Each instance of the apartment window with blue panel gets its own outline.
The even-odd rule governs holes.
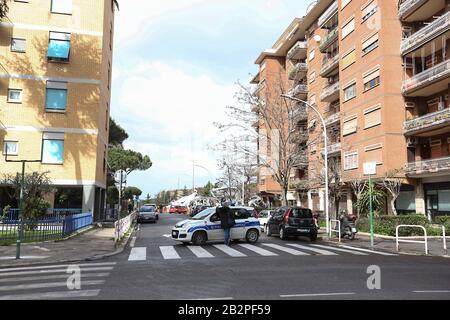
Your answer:
[[[44,133],[43,137],[42,150],[42,164],[63,164],[64,160],[64,133]]]
[[[49,112],[65,112],[67,109],[67,83],[63,82],[48,81],[46,91],[46,104],[45,109]]]
[[[67,62],[69,61],[71,45],[71,33],[50,32],[48,50],[48,61],[55,62]]]

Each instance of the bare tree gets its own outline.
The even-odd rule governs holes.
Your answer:
[[[357,178],[352,180],[350,184],[353,192],[357,199],[358,202],[367,187],[368,183],[368,182],[360,177]],[[360,216],[360,211],[358,207],[357,210],[358,216]]]
[[[405,175],[402,169],[393,169],[395,170],[388,171],[385,175],[380,185],[384,187],[388,191],[391,196],[391,200],[390,202],[392,211],[396,216],[398,215],[395,204],[400,194]]]
[[[0,0],[0,19],[5,18],[9,10],[9,8],[8,4],[9,0]]]
[[[216,123],[217,127],[232,140],[239,141],[249,141],[252,145],[244,147],[241,143],[237,145],[238,151],[257,159],[258,169],[267,171],[280,186],[282,194],[282,204],[287,206],[287,196],[291,171],[301,158],[301,153],[298,149],[298,145],[293,142],[298,134],[297,125],[292,114],[300,106],[280,96],[287,93],[287,83],[283,79],[282,72],[274,76],[274,80],[269,88],[259,87],[255,93],[254,88],[245,86],[238,82],[239,89],[235,96],[237,105],[227,107],[227,114],[231,121],[227,123]]]

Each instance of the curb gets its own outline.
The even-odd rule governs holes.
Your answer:
[[[382,239],[391,240],[396,240],[396,238],[397,237],[374,234],[374,237]],[[441,240],[444,238],[441,236],[427,236],[428,239],[434,239]],[[416,236],[418,237],[399,237],[400,239],[403,238],[418,239],[422,239],[425,237]],[[366,236],[370,237],[371,235],[370,233],[358,232],[358,235]],[[446,239],[450,239],[450,236],[446,236]]]
[[[0,264],[0,268],[11,268],[22,267],[35,266],[52,264],[73,263],[88,261],[96,261],[100,260],[117,255],[123,252],[126,247],[127,247],[128,243],[135,231],[134,229],[125,240],[119,249],[111,253],[106,254],[97,256],[93,256],[85,258],[75,259],[61,260],[45,262],[39,261],[26,263],[22,264],[12,265],[9,264],[5,265]],[[133,224],[132,229],[136,226]]]

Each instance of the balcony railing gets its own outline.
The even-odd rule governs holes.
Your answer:
[[[339,54],[336,54],[334,57],[327,59],[323,62],[321,69],[321,73],[320,71],[321,76],[328,74],[328,73],[339,66],[339,58],[340,58]]]
[[[306,76],[308,69],[308,67],[306,63],[302,62],[298,63],[290,70],[289,75],[288,74],[290,80],[299,80],[305,76]]]
[[[448,108],[443,110],[425,115],[421,117],[405,122],[404,126],[405,134],[410,134],[428,129],[430,129],[444,125],[450,125],[450,108]]]
[[[339,111],[338,113],[336,113],[328,117],[325,121],[326,125],[329,126],[335,123],[340,122],[340,117],[341,115]]]
[[[319,48],[321,52],[324,52],[332,43],[338,39],[338,28],[336,27],[328,33],[328,34],[321,42]]]
[[[302,144],[307,142],[309,138],[308,132],[306,131],[299,131],[294,129],[291,133],[290,140],[291,143],[296,144]]]
[[[301,94],[307,94],[308,92],[308,90],[307,85],[303,84],[299,84],[294,87],[294,88],[289,91],[289,95],[296,96],[300,95]]]
[[[318,23],[321,28],[330,18],[332,18],[338,11],[338,1],[335,1],[319,18]]]
[[[432,40],[436,34],[440,33],[446,30],[450,29],[450,11],[449,11],[425,27],[416,32],[409,37],[403,40],[401,44],[401,50],[402,54],[406,54],[410,50]]]
[[[308,119],[308,114],[306,106],[303,104],[300,105],[295,107],[291,112],[291,118],[294,122],[303,121],[307,121]]]
[[[330,156],[341,152],[341,143],[335,143],[337,144],[333,144],[329,146],[328,147],[328,156]],[[324,156],[325,152],[325,148],[322,149],[322,153]]]
[[[450,157],[445,157],[443,158],[431,159],[429,160],[412,162],[407,164],[405,169],[406,175],[414,176],[428,174],[450,171]]]
[[[307,47],[307,42],[305,41],[299,41],[288,51],[287,58],[291,60],[298,60],[296,59],[295,59],[301,51],[305,51],[306,53]]]
[[[443,78],[450,76],[450,60],[447,60],[429,69],[417,74],[409,79],[403,82],[402,91],[403,94],[407,93],[412,90],[419,88],[435,81],[441,80]]]
[[[339,92],[340,88],[340,83],[338,82],[336,82],[324,88],[322,93],[321,96],[321,100],[323,101],[337,92]]]
[[[406,16],[408,15],[421,6],[429,0],[405,0],[400,6],[398,14],[399,18],[402,19]]]

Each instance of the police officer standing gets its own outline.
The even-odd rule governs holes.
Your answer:
[[[221,226],[224,231],[225,239],[225,245],[229,246],[231,242],[231,228],[235,225],[235,221],[233,216],[228,202],[225,202],[222,207],[216,209],[217,215],[218,213],[221,222]]]

